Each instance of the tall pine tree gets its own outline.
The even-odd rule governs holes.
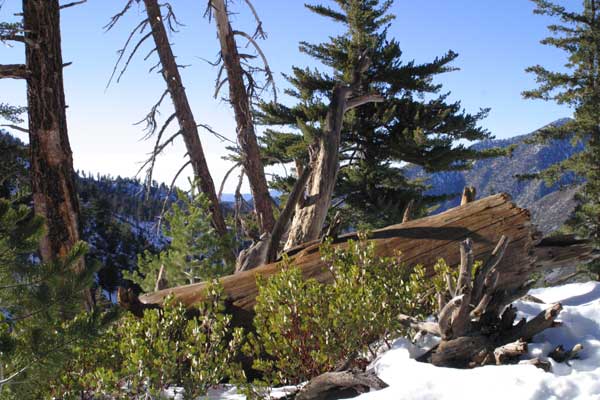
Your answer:
[[[307,148],[321,132],[328,102],[338,81],[350,85],[357,77],[359,81],[359,94],[380,93],[386,101],[368,103],[345,114],[340,147],[340,169],[336,185],[334,206],[346,214],[344,220],[355,226],[364,224],[374,227],[400,221],[404,209],[411,200],[417,200],[420,211],[437,199],[423,195],[427,184],[408,179],[403,168],[407,162],[421,166],[428,172],[468,169],[474,160],[503,154],[497,149],[481,152],[468,148],[463,142],[490,139],[491,134],[477,124],[489,113],[484,109],[475,114],[466,113],[459,102],[450,101],[448,93],[442,92],[442,86],[433,80],[439,75],[456,69],[450,65],[458,55],[452,51],[428,63],[418,64],[413,61],[403,61],[401,48],[397,40],[388,37],[388,28],[394,17],[389,11],[393,1],[367,0],[335,0],[336,8],[323,5],[307,5],[309,10],[345,26],[346,31],[324,43],[316,44],[300,42],[300,51],[309,55],[324,65],[329,71],[294,67],[293,72],[287,79],[291,86],[285,93],[298,101],[292,108],[281,104],[263,104],[259,116],[261,123],[275,127],[267,129],[262,140],[266,159],[295,163],[298,176],[308,161]],[[366,54],[372,63],[356,77],[356,61],[361,54]],[[289,192],[290,180],[280,177],[272,183],[278,189]]]
[[[581,142],[585,144],[584,151],[576,154],[556,165],[533,176],[544,179],[549,182],[555,182],[565,174],[573,174],[585,181],[583,189],[577,196],[578,204],[569,225],[578,233],[593,240],[600,246],[600,0],[584,0],[581,12],[570,11],[562,6],[546,0],[532,0],[536,5],[535,13],[558,18],[562,23],[548,26],[551,35],[541,41],[542,44],[552,46],[564,51],[568,54],[568,60],[563,71],[555,72],[538,65],[527,68],[528,72],[535,74],[539,88],[523,92],[525,98],[552,101],[569,106],[574,109],[573,119],[559,126],[550,126],[540,131],[534,138],[534,142],[543,143],[553,139],[570,139],[574,142]],[[600,264],[595,267],[600,271]]]

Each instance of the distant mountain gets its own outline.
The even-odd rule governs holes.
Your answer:
[[[518,180],[515,175],[540,171],[569,157],[583,150],[583,144],[574,145],[568,140],[555,140],[546,145],[526,144],[526,140],[532,137],[534,133],[513,137],[508,139],[484,141],[473,145],[477,149],[486,149],[496,147],[506,148],[513,145],[517,146],[511,157],[501,157],[476,161],[472,169],[468,171],[434,173],[428,175],[419,167],[408,167],[407,171],[410,178],[426,178],[431,188],[427,191],[427,195],[443,195],[458,194],[454,198],[441,204],[435,211],[436,214],[459,204],[462,191],[465,186],[475,186],[478,198],[501,192],[508,193],[519,206],[529,209],[532,213],[533,220],[544,233],[549,233],[562,225],[575,207],[573,197],[577,190],[573,188],[560,190],[576,182],[573,176],[567,176],[555,185],[548,187],[540,180]],[[567,120],[561,119],[552,123],[552,125],[564,124]]]

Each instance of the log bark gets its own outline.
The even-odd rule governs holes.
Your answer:
[[[211,0],[214,11],[221,51],[222,62],[227,73],[227,81],[229,89],[229,100],[235,113],[237,139],[241,152],[242,163],[248,179],[259,224],[261,228],[261,233],[271,233],[275,224],[273,209],[258,145],[250,105],[250,99],[243,79],[244,73],[242,68],[234,34],[229,21],[225,0]]]
[[[456,242],[470,237],[473,241],[472,251],[474,259],[495,262],[492,254],[502,236],[510,237],[504,256],[498,263],[496,268],[504,273],[495,283],[496,290],[513,292],[523,287],[529,278],[531,271],[530,265],[543,265],[547,268],[552,262],[545,251],[538,252],[544,259],[536,258],[536,232],[531,223],[529,212],[514,205],[507,194],[498,194],[447,211],[437,215],[415,220],[374,231],[371,238],[374,242],[377,256],[394,257],[400,251],[402,260],[409,266],[420,264],[430,267],[440,258],[444,258],[450,266],[460,263],[460,251]],[[257,275],[267,277],[280,272],[281,264],[276,262],[220,279],[228,299],[229,311],[250,319],[257,293],[256,280]],[[305,278],[314,278],[320,282],[331,283],[332,276],[319,253],[320,241],[314,241],[291,249],[286,253],[297,267],[301,269]],[[140,296],[140,302],[147,304],[160,304],[167,295],[172,294],[185,304],[191,306],[203,300],[204,282],[191,285],[168,289]],[[356,233],[339,236],[334,242],[334,246],[345,247],[348,239],[356,239]]]
[[[51,262],[66,256],[80,239],[80,212],[75,183],[72,154],[68,136],[63,78],[63,64],[61,46],[60,21],[60,6],[58,0],[23,0],[23,18],[25,37],[25,48],[27,71],[27,91],[30,157],[31,165],[30,169],[33,200],[35,212],[45,218],[46,231],[41,239],[40,252],[43,262]],[[80,259],[74,267],[80,272],[85,269],[84,259]],[[94,304],[90,292],[86,292],[85,301],[89,308]]]
[[[195,176],[199,181],[200,188],[210,201],[213,225],[219,234],[224,235],[228,232],[219,204],[213,180],[209,170],[198,132],[198,127],[191,109],[173,52],[170,45],[164,24],[160,7],[157,0],[144,0],[145,8],[152,31],[153,37],[162,68],[162,74],[174,106],[175,112],[192,166]]]

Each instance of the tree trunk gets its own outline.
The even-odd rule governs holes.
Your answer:
[[[269,192],[255,132],[250,105],[250,100],[244,82],[243,76],[244,72],[242,68],[235,38],[228,17],[225,0],[212,0],[220,43],[222,60],[227,73],[229,92],[229,99],[234,111],[237,127],[237,138],[241,151],[242,163],[250,184],[254,205],[262,233],[270,233],[275,225],[272,203]]]
[[[72,155],[67,131],[66,108],[63,84],[63,64],[61,48],[60,21],[60,9],[58,0],[23,0],[23,14],[26,49],[28,112],[31,168],[31,182],[35,212],[45,218],[46,232],[42,238],[40,246],[41,256],[44,262],[51,262],[67,255],[75,243],[80,240],[80,215],[79,204],[76,192]],[[86,267],[82,258],[75,267],[81,271]],[[91,306],[91,296],[88,292],[86,302]]]
[[[336,87],[329,106],[322,135],[318,139],[311,152],[309,161],[312,171],[308,183],[306,200],[297,206],[285,247],[287,249],[319,238],[324,224],[333,194],[339,168],[339,150],[343,117],[347,107],[347,99],[351,92],[350,87]]]
[[[444,258],[449,265],[456,265],[462,260],[457,242],[469,237],[473,239],[472,251],[474,260],[482,260],[502,271],[501,277],[495,284],[495,290],[517,295],[529,278],[532,271],[540,271],[569,261],[588,262],[598,257],[590,244],[566,238],[564,246],[558,238],[548,241],[536,239],[537,233],[531,223],[529,212],[514,205],[508,195],[500,194],[458,207],[437,215],[415,220],[374,231],[370,239],[374,240],[376,255],[382,257],[395,257],[400,251],[402,261],[409,267],[419,264],[430,267],[440,258]],[[240,321],[251,318],[257,292],[256,276],[268,277],[281,271],[281,263],[272,263],[220,279],[228,299],[229,311]],[[333,277],[319,254],[320,242],[316,241],[288,250],[289,259],[302,271],[304,278],[313,278],[323,283],[330,283]],[[152,306],[161,304],[165,297],[171,294],[190,307],[204,300],[205,283],[199,283],[147,294],[138,299],[144,304]],[[501,257],[492,255],[502,235],[511,239]],[[347,240],[356,238],[356,234],[342,235],[333,242],[335,247],[345,247]],[[478,280],[472,296],[481,298],[480,287],[486,282]]]
[[[200,188],[207,196],[210,201],[213,224],[219,234],[225,235],[227,230],[219,204],[214,184],[207,163],[200,140],[197,125],[193,115],[169,41],[157,0],[144,0],[147,15],[150,22],[153,37],[162,67],[162,74],[167,85],[172,100],[176,115],[192,165],[194,173],[199,182]]]

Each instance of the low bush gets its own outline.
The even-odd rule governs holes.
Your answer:
[[[279,384],[297,384],[327,371],[331,371],[354,359],[373,356],[377,350],[375,342],[384,343],[391,336],[402,330],[397,317],[399,313],[408,313],[414,316],[422,316],[430,313],[435,303],[434,281],[424,279],[425,271],[423,267],[407,268],[399,261],[399,257],[389,258],[376,257],[373,243],[366,240],[363,234],[358,241],[349,241],[346,248],[334,247],[327,243],[320,249],[333,277],[333,284],[322,284],[313,279],[304,280],[300,270],[288,261],[281,273],[267,280],[258,279],[259,292],[255,309],[255,334],[250,337],[246,351],[255,355],[254,368],[262,372],[269,382]],[[441,264],[435,268],[443,269]]]
[[[132,399],[161,398],[167,389],[181,388],[185,398],[193,399],[205,394],[209,388],[225,380],[239,377],[242,372],[236,361],[242,338],[242,330],[231,328],[230,316],[224,313],[221,288],[215,284],[209,288],[210,299],[191,312],[171,299],[167,301],[162,309],[146,310],[142,318],[126,315],[106,332],[92,347],[79,349],[77,356],[66,367],[63,374],[53,383],[52,394],[55,398],[101,399],[105,398]]]

